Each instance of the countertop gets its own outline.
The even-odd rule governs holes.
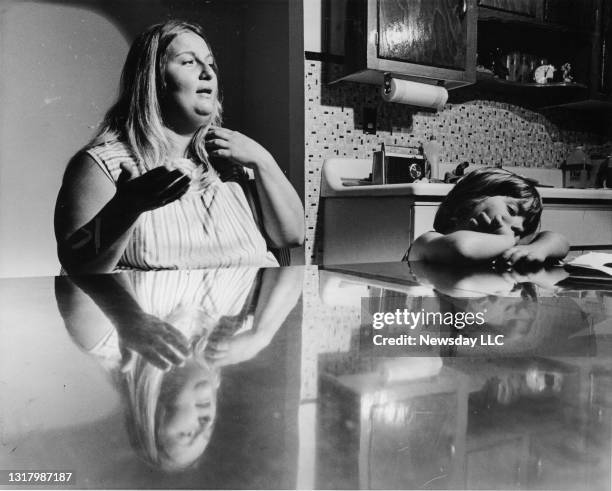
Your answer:
[[[612,452],[612,290],[605,285],[569,283],[562,268],[520,273],[440,268],[418,263],[377,263],[327,267],[247,268],[193,271],[129,272],[112,275],[0,279],[0,420],[2,487],[17,488],[7,471],[60,471],[73,473],[71,487],[55,481],[52,488],[281,489],[610,489]],[[432,313],[430,320],[410,324],[410,313]]]
[[[404,196],[411,197],[416,200],[427,198],[440,201],[452,188],[453,184],[437,183],[413,183],[374,185],[369,184],[361,185],[347,185],[345,184],[367,177],[371,170],[371,160],[365,159],[355,159],[336,158],[325,161],[322,171],[321,198],[397,196]],[[507,170],[536,179],[542,183],[551,182],[557,187],[537,187],[545,202],[560,200],[591,201],[595,200],[608,202],[612,205],[612,189],[602,188],[577,189],[558,187],[561,180],[561,171],[557,169],[551,169],[520,167],[507,167]],[[453,166],[442,166],[449,169]]]

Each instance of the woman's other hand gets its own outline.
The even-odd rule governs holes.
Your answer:
[[[265,148],[255,141],[239,132],[219,127],[211,127],[206,136],[206,149],[211,157],[223,158],[249,168],[255,168],[259,165],[274,163],[274,159],[271,155]]]
[[[222,339],[215,337],[211,339],[205,349],[204,356],[207,361],[215,366],[220,367],[236,364],[252,359],[270,343],[271,339],[266,333],[248,331],[228,338]]]
[[[304,240],[304,212],[300,199],[295,190],[271,154],[260,144],[238,132],[218,127],[211,127],[206,136],[206,149],[211,157],[225,159],[231,162],[254,170],[256,187],[262,212],[263,224],[269,246],[277,248],[294,247],[302,244]]]
[[[117,181],[117,191],[116,198],[126,209],[138,214],[161,207],[180,198],[188,191],[191,179],[178,169],[170,170],[165,167],[157,167],[137,177],[131,165],[127,163],[121,163],[122,172]]]
[[[117,326],[120,338],[121,350],[124,358],[123,369],[127,370],[133,360],[132,352],[138,353],[150,363],[163,370],[183,364],[189,353],[189,344],[187,339],[177,328],[150,314],[140,312],[122,318],[122,325]]]

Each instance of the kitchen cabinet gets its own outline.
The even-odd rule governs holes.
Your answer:
[[[568,26],[585,30],[592,30],[595,19],[596,0],[546,0],[544,3],[543,18],[544,22],[555,25]]]
[[[560,203],[550,202],[546,204],[546,198],[541,220],[543,230],[555,230],[564,234],[573,248],[580,250],[607,250],[612,249],[612,202],[608,203],[602,202],[582,203],[578,200],[572,203]]]
[[[479,9],[478,16],[479,20],[500,20],[508,22],[516,22],[537,25],[551,29],[561,29],[570,27],[575,29],[590,30],[593,26],[595,5],[600,0],[478,0]]]
[[[479,0],[479,6],[482,6],[497,9],[503,11],[514,13],[531,17],[535,17],[542,1],[526,0]]]
[[[609,46],[612,41],[612,8],[608,0],[552,0],[527,2],[532,6],[528,13],[522,1],[480,0],[478,14],[478,39],[477,48],[480,65],[491,69],[494,62],[503,64],[506,56],[516,53],[538,60],[537,64],[552,64],[557,70],[552,83],[540,85],[531,80],[515,82],[493,77],[491,73],[477,72],[478,88],[483,92],[500,94],[506,101],[521,105],[539,107],[549,106],[588,107],[601,107],[597,101],[611,101],[612,72],[610,66]],[[565,63],[571,63],[573,80],[568,83],[563,80],[560,68]]]
[[[591,95],[594,100],[601,100],[612,101],[612,56],[610,52],[612,45],[612,6],[609,0],[597,0],[595,15],[595,28],[593,36],[594,42],[594,47],[592,55],[592,74]]]
[[[344,9],[334,8],[329,11],[329,26],[344,25],[344,74],[339,80],[381,84],[385,73],[389,73],[396,77],[441,85],[452,88],[473,83],[475,79],[476,21],[476,5],[474,0],[347,0]],[[335,44],[340,34],[336,32],[329,35],[331,44]],[[339,22],[336,16],[343,16],[344,22]]]
[[[323,264],[335,264],[401,260],[413,239],[432,229],[433,222],[442,196],[400,196],[362,197],[358,196],[325,200],[323,211]],[[554,199],[544,199],[545,203],[541,221],[541,230],[554,230],[566,236],[573,250],[582,252],[599,250],[612,253],[612,191],[608,191],[608,200],[590,204],[588,199],[576,199],[561,203]],[[587,189],[583,196],[589,195]]]

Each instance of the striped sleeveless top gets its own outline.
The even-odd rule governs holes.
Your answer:
[[[250,310],[254,308],[257,301],[256,290],[259,269],[252,267],[239,267],[192,271],[161,271],[151,274],[134,271],[122,273],[131,294],[143,311],[169,323],[183,334],[190,342],[199,338],[205,341],[212,331],[228,328],[236,329],[230,335],[251,329],[254,320]],[[102,316],[106,332],[101,329],[102,323],[97,326],[104,333],[93,346],[85,348],[87,352],[95,355],[103,366],[109,370],[119,368],[122,359],[118,332],[115,327],[103,314]],[[233,321],[233,325],[220,325],[221,316],[227,316],[226,321]]]
[[[256,223],[242,187],[236,182],[222,182],[214,169],[210,166],[197,190],[190,190],[179,199],[157,209],[142,213],[134,226],[131,237],[117,268],[149,270],[162,269],[190,269],[237,266],[254,266],[267,267],[278,266],[278,262],[267,248],[265,240]],[[87,152],[115,184],[121,172],[120,163],[128,163],[141,175],[148,170],[137,161],[126,142],[113,141],[87,149]]]

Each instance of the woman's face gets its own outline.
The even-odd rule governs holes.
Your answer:
[[[218,90],[217,77],[213,69],[214,59],[210,50],[203,38],[191,31],[187,31],[177,35],[170,44],[167,51],[167,60],[164,75],[166,88],[161,100],[162,112],[165,124],[181,134],[192,133],[200,127],[210,123],[216,114],[218,101]]]
[[[162,406],[159,423],[158,436],[160,445],[166,455],[177,467],[182,468],[191,464],[203,453],[209,442],[216,410],[217,376],[208,369],[202,367],[193,360],[189,360],[183,367],[177,368],[168,374],[165,379],[160,402]]]

